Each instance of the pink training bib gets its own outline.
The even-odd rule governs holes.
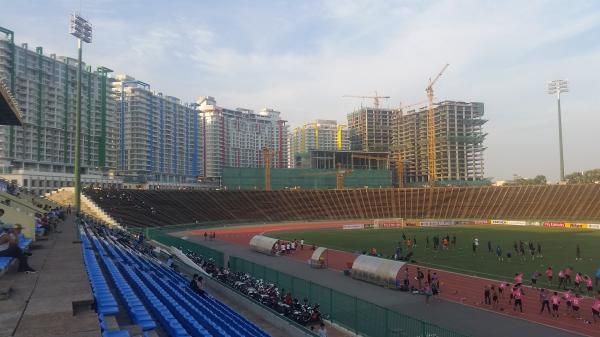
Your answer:
[[[560,302],[560,300],[558,296],[553,296],[552,299],[552,304],[554,305],[558,305]]]

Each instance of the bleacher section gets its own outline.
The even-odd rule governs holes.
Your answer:
[[[299,190],[261,191],[160,191],[126,190],[85,190],[86,194],[115,220],[127,226],[156,226],[218,220],[243,221],[271,221],[321,219],[377,218],[485,219],[548,220],[552,219],[586,221],[600,221],[600,184],[579,185],[516,186],[512,187],[469,187],[390,189]]]
[[[144,336],[165,335],[176,337],[192,336],[197,337],[222,336],[240,337],[269,336],[258,327],[211,296],[200,296],[191,290],[185,278],[161,264],[157,260],[123,245],[109,235],[95,233],[87,227],[81,229],[81,236],[84,260],[95,300],[103,337],[130,336],[129,330],[121,328],[110,330],[106,322],[107,316],[126,314],[131,322],[144,332]]]

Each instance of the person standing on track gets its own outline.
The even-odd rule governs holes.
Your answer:
[[[537,254],[539,258],[543,258],[542,251],[542,247],[540,243],[538,241],[537,246]]]
[[[600,291],[599,289],[598,294],[594,301],[592,305],[592,310],[593,322],[596,323],[597,319],[600,319]]]
[[[456,248],[456,245],[457,239],[455,234],[453,234],[452,239],[452,248]]]
[[[492,248],[492,244],[491,240],[488,240],[487,245],[488,249],[488,253],[492,254],[493,252]]]
[[[588,275],[584,275],[584,281],[587,289],[588,295],[588,296],[592,296],[593,292],[593,285],[592,280]]]
[[[494,284],[491,285],[492,301],[492,307],[493,309],[497,309],[499,302],[499,297],[498,290]]]
[[[581,251],[579,243],[576,246],[576,261],[581,261]]]
[[[300,249],[303,250],[304,246],[304,239],[301,239],[300,242]]]
[[[484,287],[484,303],[487,305],[491,305],[491,291],[489,285],[486,284]]]
[[[514,282],[515,282],[515,286],[520,286],[522,284],[523,280],[523,273],[521,272],[517,273],[515,273]]]
[[[540,289],[540,294],[539,294],[541,306],[540,314],[543,314],[544,310],[544,308],[547,308],[548,313],[552,315],[552,313],[550,309],[550,301],[548,297],[548,294],[544,288]]]
[[[560,316],[559,311],[560,302],[560,298],[557,292],[555,291],[551,299],[552,305],[552,316],[554,317],[558,317]]]
[[[572,316],[577,319],[579,319],[579,315],[580,303],[582,299],[580,294],[576,294],[572,299]]]
[[[570,314],[572,314],[572,302],[574,296],[570,288],[566,293],[563,294],[563,299],[565,300],[567,308],[567,312]]]
[[[521,287],[522,286],[515,286],[515,288],[513,292],[514,303],[514,307],[513,308],[515,312],[518,305],[521,313],[523,312],[523,305],[522,301],[524,296],[524,293]]]

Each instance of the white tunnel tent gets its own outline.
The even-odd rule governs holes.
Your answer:
[[[275,248],[274,250],[275,244],[280,240],[261,235],[255,235],[250,241],[250,246],[252,250],[265,254],[270,255],[275,255]]]
[[[367,255],[359,255],[353,263],[351,271],[351,275],[353,278],[391,288],[396,288],[398,283],[397,282],[398,276],[402,267],[404,266],[404,262],[385,259]]]
[[[327,248],[323,247],[318,247],[313,253],[309,261],[310,266],[314,268],[327,268]]]

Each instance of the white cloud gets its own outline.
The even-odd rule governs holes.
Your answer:
[[[406,104],[423,100],[427,79],[435,75],[446,61],[451,64],[435,89],[437,98],[482,101],[486,104],[487,126],[487,175],[507,179],[514,173],[529,175],[541,173],[556,178],[557,156],[555,102],[543,90],[548,79],[569,77],[574,90],[565,97],[565,147],[568,171],[600,167],[594,148],[599,136],[593,128],[600,123],[598,111],[600,84],[594,76],[600,72],[600,48],[594,43],[600,35],[600,11],[594,2],[528,1],[489,2],[471,1],[344,1],[343,0],[268,6],[241,4],[232,10],[204,5],[194,9],[173,6],[173,16],[160,15],[161,9],[147,15],[120,15],[122,10],[92,9],[93,21],[98,30],[93,48],[87,55],[91,61],[132,75],[169,94],[189,100],[201,95],[212,95],[224,106],[242,106],[257,109],[268,106],[281,110],[292,126],[317,118],[334,118],[343,121],[347,112],[360,105],[360,101],[342,98],[343,94],[370,94],[374,91],[392,96],[387,105]],[[30,36],[40,34],[38,30],[15,27]],[[580,39],[587,34],[597,38]],[[116,1],[113,6],[126,6]]]

